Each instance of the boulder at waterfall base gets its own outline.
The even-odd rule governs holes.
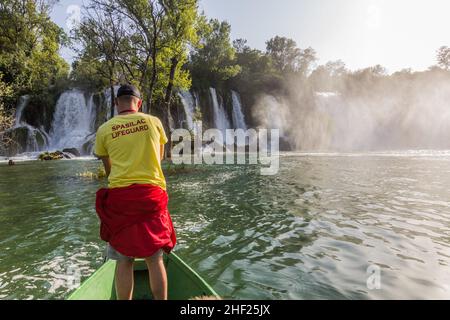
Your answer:
[[[76,157],[80,157],[81,155],[77,148],[67,148],[62,150],[63,153],[69,153]]]
[[[45,152],[39,155],[38,159],[42,161],[60,160],[66,158],[66,159],[70,159],[70,157],[64,154],[64,153],[60,151],[56,151],[54,152]]]

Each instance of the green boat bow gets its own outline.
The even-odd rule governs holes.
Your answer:
[[[219,298],[219,296],[209,284],[180,258],[176,254],[172,253],[169,255],[164,254],[164,262],[166,266],[168,281],[168,296],[169,300],[188,300],[196,297],[205,296]],[[68,300],[116,300],[114,278],[116,261],[109,260],[103,265],[92,275],[77,289],[68,297]],[[144,260],[136,260],[134,267],[134,279],[135,283],[133,297],[134,300],[151,300],[152,298],[148,276],[147,267]]]

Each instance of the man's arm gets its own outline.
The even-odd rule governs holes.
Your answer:
[[[101,159],[103,163],[107,177],[109,177],[111,170],[111,162],[103,140],[103,134],[102,136],[103,129],[102,131],[103,127],[102,125],[97,131],[95,143],[94,155],[99,159]]]
[[[111,170],[111,161],[109,157],[100,157],[101,161],[102,160],[105,170],[107,177],[109,177]]]
[[[160,157],[161,163],[164,158],[164,151],[165,145],[168,141],[167,137],[164,130],[163,126],[160,120],[156,117],[152,117],[152,122],[153,120],[155,124],[158,131],[160,135]]]

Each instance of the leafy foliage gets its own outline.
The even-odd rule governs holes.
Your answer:
[[[86,8],[86,17],[73,35],[76,44],[81,45],[78,58],[73,65],[72,79],[77,82],[90,81],[96,86],[101,86],[107,83],[132,83],[138,86],[143,93],[148,111],[151,106],[164,100],[169,84],[178,88],[188,88],[190,84],[190,73],[182,67],[187,61],[189,47],[195,45],[198,41],[197,24],[197,0],[182,1],[178,0],[155,0],[151,1],[141,0],[92,0],[90,6]]]
[[[231,28],[230,24],[226,22],[221,22],[217,19],[213,19],[208,22],[203,22],[203,28],[199,30],[200,39],[200,48],[191,54],[191,61],[190,70],[196,82],[195,86],[202,87],[209,85],[213,85],[231,78],[239,74],[241,68],[236,62],[235,50],[231,44],[230,38]]]
[[[280,74],[298,72],[304,75],[308,73],[313,63],[317,60],[316,53],[311,47],[304,50],[298,48],[296,43],[293,39],[277,36],[266,42],[267,47],[266,48],[268,56],[270,57],[275,68]]]
[[[444,69],[446,70],[450,70],[450,48],[446,46],[442,46],[438,51],[437,53],[437,57],[438,65]]]
[[[5,0],[0,3],[0,70],[4,75],[4,81],[10,85],[16,95],[27,93],[40,93],[49,87],[54,86],[61,80],[66,79],[69,69],[68,65],[58,52],[61,46],[66,43],[67,39],[62,29],[49,19],[49,11],[52,5],[45,1],[23,0],[25,1]]]
[[[5,135],[5,132],[13,126],[14,122],[14,118],[11,112],[5,109],[5,100],[8,100],[12,95],[12,89],[9,85],[2,81],[3,76],[0,72],[0,150],[6,150],[13,141],[11,139],[8,135]]]

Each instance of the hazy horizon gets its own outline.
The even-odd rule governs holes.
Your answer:
[[[229,21],[232,28],[232,39],[242,38],[247,39],[250,46],[261,50],[265,50],[265,41],[277,35],[293,38],[301,48],[313,47],[316,51],[319,59],[318,64],[324,64],[329,61],[340,59],[345,62],[349,69],[354,70],[381,64],[391,73],[407,68],[419,71],[425,70],[436,63],[436,51],[439,47],[450,44],[450,20],[446,17],[450,9],[450,0],[398,0],[394,1],[380,0],[284,0],[275,2],[267,0],[229,0],[225,1],[209,0],[200,0],[200,9],[205,11],[206,17]],[[54,21],[68,31],[67,18],[77,16],[77,7],[88,0],[61,0],[55,7],[51,16]],[[66,48],[62,50],[63,57],[71,63],[74,54]]]

